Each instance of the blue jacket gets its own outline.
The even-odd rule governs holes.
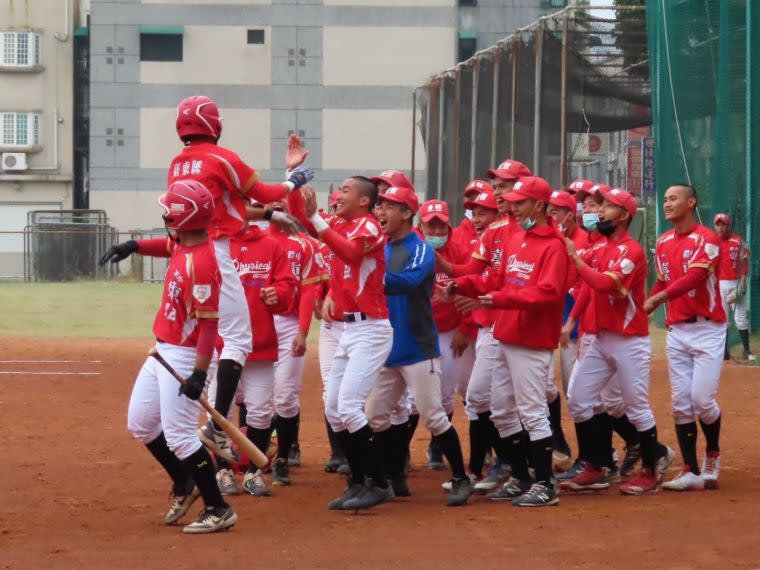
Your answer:
[[[395,242],[388,241],[385,248],[386,268],[384,289],[386,294],[389,317],[393,330],[393,340],[391,352],[385,364],[388,368],[414,364],[440,356],[438,334],[433,318],[431,298],[435,281],[435,256],[432,248],[421,239],[416,233],[412,232],[403,239]]]

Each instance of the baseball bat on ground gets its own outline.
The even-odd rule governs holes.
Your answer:
[[[201,395],[198,401],[203,408],[223,430],[238,447],[257,467],[262,468],[268,464],[269,460],[264,453],[255,446],[238,428],[219,412],[210,405],[205,396]],[[159,353],[153,347],[149,354],[165,368],[179,383],[184,385],[185,381]]]

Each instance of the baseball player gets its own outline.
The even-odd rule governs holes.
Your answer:
[[[178,391],[175,378],[154,359],[149,357],[143,365],[133,387],[127,418],[128,429],[137,440],[143,443],[172,479],[171,506],[163,522],[174,525],[185,515],[199,495],[203,497],[205,507],[197,520],[183,528],[184,533],[209,533],[232,527],[237,523],[237,515],[222,497],[217,486],[212,459],[195,433],[200,410],[197,400],[204,390],[216,340],[221,277],[207,231],[214,211],[213,196],[201,183],[191,180],[172,184],[159,201],[164,212],[162,217],[171,237],[136,241],[129,249],[114,247],[100,260],[101,264],[121,261],[133,253],[171,258],[167,269],[161,303],[153,326],[157,352],[180,374],[187,378]]]
[[[257,172],[243,162],[237,154],[217,144],[222,132],[222,121],[216,104],[208,97],[194,96],[182,100],[177,109],[176,130],[185,147],[172,161],[168,173],[168,182],[191,179],[199,181],[207,187],[214,198],[214,209],[209,234],[213,241],[222,277],[220,304],[219,334],[224,340],[224,349],[220,356],[217,374],[217,390],[215,407],[222,415],[227,415],[235,395],[241,372],[251,348],[251,325],[243,290],[229,254],[229,239],[244,228],[247,220],[246,209],[250,197],[262,203],[268,203],[282,198],[290,191],[303,185],[313,177],[313,171],[299,167],[307,155],[296,138],[291,140],[286,157],[286,164],[290,170],[287,182],[270,185],[257,181]],[[210,421],[198,431],[201,441],[227,462],[236,460],[228,439],[219,426]],[[260,213],[276,221],[289,219],[284,213],[265,210]]]
[[[696,221],[697,193],[691,185],[675,184],[666,189],[663,209],[666,219],[675,227],[659,237],[656,246],[657,281],[644,305],[645,311],[650,312],[663,303],[667,303],[666,324],[669,328],[666,345],[672,394],[672,403],[677,437],[684,463],[683,471],[674,479],[664,484],[663,488],[674,491],[712,489],[717,488],[720,468],[720,441],[721,411],[716,400],[726,336],[726,318],[720,298],[719,284],[716,274],[720,261],[720,241],[716,233]],[[706,439],[706,455],[701,466],[697,462],[697,418]]]
[[[733,309],[734,318],[743,347],[743,360],[755,360],[755,356],[751,353],[749,342],[749,323],[747,314],[746,297],[749,251],[745,242],[740,236],[731,233],[731,220],[728,214],[718,213],[714,219],[715,230],[720,240],[721,252],[718,273],[719,284],[724,311],[728,319],[729,307]],[[724,356],[724,360],[730,360],[729,347],[727,342]],[[734,298],[733,304],[729,302],[729,295]]]
[[[371,215],[377,196],[377,187],[368,178],[357,176],[346,179],[341,185],[336,212],[343,222],[327,222],[318,214],[315,193],[310,189],[303,190],[306,206],[306,214],[324,243],[330,247],[336,257],[332,270],[330,295],[325,300],[325,313],[335,318],[334,304],[343,316],[345,326],[334,357],[326,393],[326,415],[345,452],[351,472],[349,485],[342,496],[329,503],[328,509],[342,509],[349,500],[362,495],[363,504],[380,503],[393,497],[393,491],[385,477],[364,407],[375,380],[391,349],[392,335],[383,288],[385,261],[383,249],[384,239],[376,220]]]
[[[500,490],[489,495],[492,500],[510,500],[514,506],[537,507],[559,504],[559,490],[552,476],[552,431],[548,416],[546,389],[548,371],[553,352],[558,343],[562,321],[562,310],[567,278],[568,261],[562,237],[545,212],[553,190],[546,181],[538,177],[528,176],[519,179],[502,199],[509,202],[522,231],[515,231],[504,249],[504,262],[500,274],[486,283],[468,277],[456,279],[453,287],[460,295],[477,296],[482,306],[504,309],[497,314],[493,335],[499,342],[491,391],[491,418],[500,435],[496,453],[503,462],[511,466],[512,476]],[[528,467],[529,457],[535,473],[535,480],[531,481]]]
[[[588,266],[579,255],[572,240],[566,238],[567,250],[585,287],[590,288],[591,298],[588,310],[593,316],[596,335],[583,359],[578,363],[571,376],[568,394],[569,407],[583,448],[584,470],[573,478],[560,482],[561,489],[576,491],[609,488],[607,466],[611,448],[606,413],[594,413],[605,385],[616,375],[621,388],[626,413],[637,429],[643,466],[640,475],[619,486],[622,493],[633,495],[655,491],[675,453],[658,441],[655,420],[648,401],[649,370],[651,354],[647,314],[642,310],[647,268],[646,257],[640,244],[629,235],[627,230],[637,210],[636,199],[623,189],[602,189],[595,196],[601,202],[600,217],[596,230],[608,239],[598,251],[598,270]]]
[[[240,388],[244,404],[246,432],[249,439],[262,451],[269,447],[274,412],[273,401],[276,383],[275,364],[280,356],[278,352],[278,337],[274,319],[279,314],[288,313],[296,303],[298,282],[290,269],[285,249],[282,244],[257,224],[251,224],[243,234],[231,240],[230,250],[232,259],[245,293],[250,317],[253,327],[252,350],[241,373]],[[261,470],[249,464],[243,480],[243,489],[253,496],[267,496],[271,494]],[[237,494],[238,490],[232,470],[223,464],[217,474],[219,487],[223,494]],[[209,392],[214,393],[213,382]]]
[[[457,227],[452,230],[451,240],[456,243],[464,250],[471,251],[475,249],[479,240],[479,234],[472,220],[473,212],[465,206],[465,215],[463,220]],[[470,182],[465,188],[464,194],[465,202],[472,200],[479,194],[487,191],[493,193],[493,188],[489,183],[483,180],[476,179]]]
[[[464,505],[473,491],[465,472],[464,461],[458,435],[448,418],[442,402],[442,385],[440,351],[430,298],[435,284],[435,257],[431,248],[413,230],[413,219],[420,206],[415,192],[410,188],[390,187],[380,194],[379,224],[389,239],[385,247],[386,268],[385,277],[385,290],[393,332],[393,346],[367,402],[367,416],[374,432],[378,447],[384,458],[385,467],[393,479],[402,479],[406,454],[406,434],[401,430],[391,428],[391,416],[400,399],[408,388],[424,425],[430,430],[452,469],[451,491],[447,500],[447,507]],[[371,497],[366,493],[346,502],[344,509],[358,509],[372,506]]]

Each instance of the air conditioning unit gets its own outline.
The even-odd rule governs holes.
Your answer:
[[[2,170],[9,172],[24,171],[28,170],[27,157],[26,153],[3,153],[1,162]]]

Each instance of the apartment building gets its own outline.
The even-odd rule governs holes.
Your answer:
[[[412,89],[430,75],[453,64],[563,4],[555,0],[92,0],[90,19],[90,57],[89,208],[106,210],[114,226],[122,230],[160,226],[154,199],[164,190],[167,164],[182,147],[174,132],[175,106],[185,95],[204,94],[213,97],[223,110],[224,130],[220,143],[235,150],[269,182],[283,179],[283,155],[289,133],[299,133],[311,153],[307,163],[316,170],[315,188],[323,194],[350,174],[371,175],[387,168],[415,170],[418,182],[424,180],[424,150],[418,138],[417,164],[410,165],[412,138]]]

